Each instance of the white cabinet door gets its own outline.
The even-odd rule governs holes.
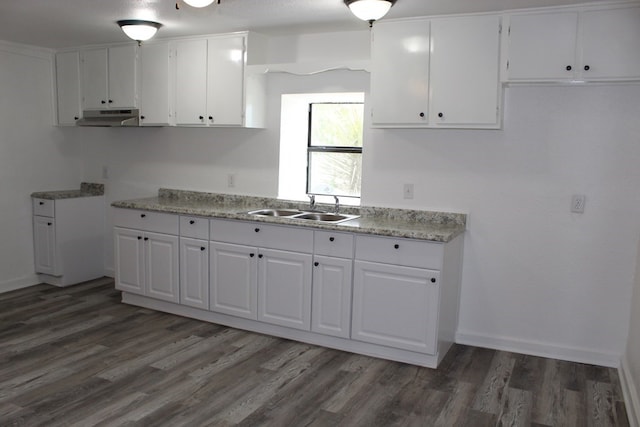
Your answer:
[[[580,70],[584,79],[640,79],[640,7],[628,8],[612,9],[584,12],[581,17],[582,52],[580,64]]]
[[[373,125],[423,125],[427,123],[428,115],[429,77],[429,21],[412,21],[410,22],[378,22],[373,29],[371,88]]]
[[[311,330],[320,333],[349,339],[350,334],[352,279],[352,269],[353,261],[349,259],[319,256],[314,257]]]
[[[429,123],[436,125],[498,125],[499,87],[500,21],[499,16],[471,16],[442,19],[432,19],[431,24],[431,52],[430,87],[431,91]]]
[[[145,279],[144,256],[143,233],[140,231],[115,227],[114,232],[115,262],[115,288],[124,291],[142,295],[145,295]]]
[[[169,45],[166,41],[160,43],[144,44],[139,48],[140,58],[140,122],[142,126],[171,125],[170,100],[170,87],[169,66],[170,58]]]
[[[85,109],[102,109],[107,108],[136,107],[136,45],[128,45],[108,48],[92,49],[83,52],[82,71],[82,86],[83,104]]]
[[[351,338],[361,341],[430,354],[435,354],[437,346],[439,283],[439,271],[374,263],[356,260],[354,266],[353,313]]]
[[[80,84],[80,61],[79,52],[73,51],[56,54],[56,77],[57,99],[58,125],[75,125],[76,120],[80,118],[81,111]]]
[[[265,249],[260,249],[258,268],[258,320],[269,323],[304,330],[310,330],[311,307],[312,255],[284,251]]]
[[[136,61],[137,49],[135,44],[112,47],[108,49],[108,92],[109,94],[107,102],[108,106],[117,108],[122,107],[133,107],[137,106],[136,91]]]
[[[244,98],[243,94],[244,80],[245,36],[228,36],[208,39],[207,56],[208,77],[207,82],[207,124],[212,125],[233,125],[240,126],[243,122]]]
[[[57,275],[61,274],[56,267],[56,247],[55,222],[53,218],[49,217],[34,216],[33,221],[34,243],[35,272],[53,275]]]
[[[181,125],[205,125],[206,104],[207,94],[207,40],[188,40],[176,42],[176,106],[175,110],[176,116],[176,124]]]
[[[180,302],[181,304],[207,310],[209,309],[209,264],[208,241],[180,237]]]
[[[179,266],[179,257],[178,238],[177,236],[154,233],[145,233],[144,237],[145,253],[145,274],[146,296],[177,303],[180,301],[179,294],[179,276],[178,272]]]
[[[257,319],[257,300],[256,296],[257,290],[257,249],[252,247],[216,242],[210,242],[210,310],[217,312],[255,320]]]
[[[87,50],[82,53],[82,87],[83,109],[99,109],[108,107],[108,75],[107,77],[108,68],[107,64],[108,60],[108,49],[103,48]]]
[[[522,80],[547,80],[570,79],[575,76],[576,68],[576,54],[578,14],[574,12],[564,12],[560,13],[543,13],[516,15],[510,16],[510,26],[508,30],[509,43],[508,74],[508,79],[513,81]]]

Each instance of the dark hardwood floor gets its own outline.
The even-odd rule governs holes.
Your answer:
[[[122,304],[111,279],[106,278],[67,288],[40,285],[0,295],[0,425],[49,426],[135,425],[156,426],[486,426],[628,426],[616,369],[600,367],[458,345],[451,350],[438,370],[434,370],[347,353],[243,331]]]

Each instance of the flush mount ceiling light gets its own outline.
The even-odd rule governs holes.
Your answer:
[[[154,36],[157,31],[162,25],[162,24],[156,22],[143,20],[119,20],[117,23],[128,37],[140,43],[149,39]]]
[[[369,22],[370,27],[372,26],[373,22],[384,17],[396,0],[344,0],[344,2],[355,16],[360,19]]]
[[[186,4],[193,7],[200,8],[208,6],[214,2],[214,0],[183,0]]]

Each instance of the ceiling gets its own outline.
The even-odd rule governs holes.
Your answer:
[[[176,10],[176,0],[0,0],[0,40],[49,48],[60,48],[95,44],[124,42],[129,41],[115,23],[121,19],[144,19],[157,21],[164,25],[155,37],[162,38],[246,30],[253,30],[267,34],[282,35],[301,32],[364,30],[367,24],[355,18],[341,0],[222,0],[220,5],[214,4],[202,9],[193,8],[180,2],[180,9]],[[398,0],[386,17],[393,18],[475,12],[503,11],[502,10],[588,3],[590,0]]]

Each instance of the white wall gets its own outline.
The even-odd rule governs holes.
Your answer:
[[[633,295],[631,305],[631,311],[628,341],[626,351],[623,357],[620,375],[626,406],[630,421],[630,425],[640,425],[640,250],[639,250]]]
[[[366,147],[363,189],[367,204],[457,210],[470,213],[466,238],[459,334],[459,342],[511,349],[537,354],[617,366],[626,341],[629,307],[640,227],[640,167],[640,84],[568,87],[548,86],[511,87],[506,90],[505,123],[502,131],[408,130],[386,131],[377,129]],[[583,215],[569,213],[572,193],[586,194],[586,209]],[[415,198],[411,204],[402,199],[402,182],[415,184]]]
[[[41,49],[0,42],[0,282],[0,292],[38,282],[34,271],[32,234],[32,223],[30,194],[35,191],[72,188],[79,188],[82,175],[82,163],[78,157],[78,147],[54,127],[51,62],[51,54]]]

